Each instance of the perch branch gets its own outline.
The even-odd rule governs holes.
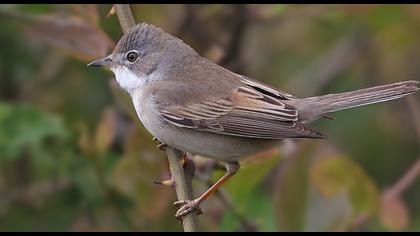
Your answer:
[[[120,25],[123,31],[123,33],[125,33],[131,28],[135,26],[135,21],[129,4],[114,4],[114,8],[117,14],[118,19],[120,23]]]
[[[189,160],[186,161],[185,166],[185,173],[181,160],[184,154],[180,151],[171,147],[167,147],[166,152],[168,159],[171,173],[175,184],[174,184],[177,195],[178,200],[192,200],[192,180],[194,173],[194,164]],[[123,32],[125,33],[131,28],[135,26],[135,22],[129,4],[114,4],[114,7]],[[187,215],[182,218],[183,227],[185,232],[192,232],[197,231],[197,224],[196,213],[192,213]]]
[[[174,186],[176,191],[178,200],[189,199],[187,200],[192,200],[192,180],[194,173],[194,165],[192,161],[187,158],[185,164],[185,169],[182,164],[182,159],[183,153],[178,150],[168,146],[166,149],[166,153],[168,158],[170,170],[172,175],[172,178],[174,182]],[[183,227],[185,232],[193,232],[197,231],[197,224],[196,213],[194,212],[187,215],[182,218]]]
[[[230,40],[226,49],[226,52],[223,58],[218,62],[222,65],[226,67],[231,67],[237,71],[241,69],[242,64],[240,54],[241,51],[240,48],[244,39],[244,35],[246,30],[248,17],[248,11],[246,5],[239,4],[234,6],[235,12],[233,19],[235,20],[231,31]]]
[[[419,157],[412,167],[410,167],[398,181],[390,188],[386,191],[387,196],[391,196],[393,197],[401,195],[414,181],[420,173],[420,157]]]

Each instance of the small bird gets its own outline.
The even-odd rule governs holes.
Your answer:
[[[200,204],[219,188],[222,184],[239,170],[239,160],[243,158],[274,147],[282,140],[307,138],[324,140],[327,136],[311,128],[307,124],[331,112],[400,98],[420,90],[417,86],[419,81],[411,80],[347,92],[306,98],[299,98],[280,90],[248,77],[234,73],[201,56],[192,48],[181,40],[165,32],[160,28],[144,22],[132,28],[120,39],[112,53],[107,57],[93,61],[87,66],[103,66],[112,70],[120,87],[129,93],[139,119],[147,130],[162,143],[194,155],[198,155],[224,162],[226,166],[226,174],[196,200],[183,200],[173,203],[181,208],[175,214],[179,218],[195,210],[200,211]]]

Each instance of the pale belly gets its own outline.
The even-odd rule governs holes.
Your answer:
[[[140,106],[133,98],[133,102],[138,116],[146,129],[156,138],[168,145],[178,149],[192,154],[219,160],[231,161],[240,159],[274,147],[279,144],[280,140],[255,139],[224,135],[196,130],[187,128],[180,128],[164,121],[160,118],[158,113],[146,105]]]
[[[277,140],[273,140],[251,139],[231,136],[223,135],[183,128],[176,128],[166,127],[166,132],[159,133],[156,137],[172,147],[194,154],[218,160],[237,160],[254,154],[272,148],[280,142]]]

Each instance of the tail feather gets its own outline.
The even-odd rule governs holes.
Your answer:
[[[305,122],[309,122],[318,118],[327,113],[350,108],[387,101],[397,99],[413,93],[419,90],[418,85],[420,81],[410,80],[411,81],[406,81],[368,88],[347,92],[306,98],[297,100],[292,104],[299,110],[299,119]]]

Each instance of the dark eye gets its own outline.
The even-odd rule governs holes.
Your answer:
[[[138,58],[138,52],[134,51],[132,51],[128,53],[127,56],[127,60],[130,62],[135,62]]]

